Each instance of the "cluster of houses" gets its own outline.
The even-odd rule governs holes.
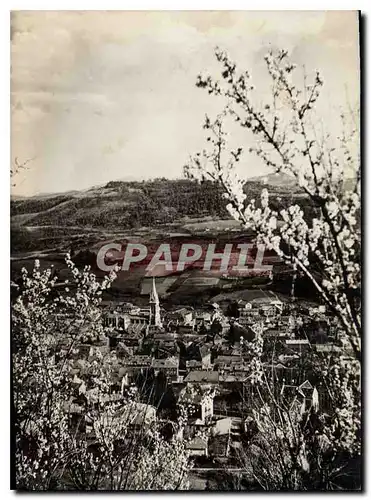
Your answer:
[[[129,303],[117,304],[102,304],[104,323],[109,329],[108,337],[93,345],[80,345],[75,351],[74,374],[77,386],[81,383],[88,360],[99,354],[101,360],[108,359],[113,371],[112,382],[112,399],[118,400],[134,386],[141,396],[133,421],[137,426],[157,418],[177,419],[182,412],[188,416],[184,432],[191,455],[227,459],[241,446],[256,399],[253,381],[254,371],[251,367],[251,356],[242,349],[243,342],[251,343],[259,337],[263,343],[262,368],[274,374],[281,393],[294,398],[302,405],[328,405],[311,372],[307,354],[311,348],[323,353],[335,348],[337,326],[328,316],[324,307],[309,307],[298,316],[292,306],[271,295],[254,300],[237,302],[235,315],[227,316],[217,304],[197,310],[185,306],[165,312],[161,307],[154,278],[147,308],[141,308]],[[71,408],[78,414],[78,401],[70,401]],[[94,388],[86,390],[84,396],[94,397]]]

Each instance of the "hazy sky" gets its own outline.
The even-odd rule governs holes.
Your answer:
[[[294,61],[308,70],[319,69],[325,80],[324,117],[347,99],[354,104],[359,91],[358,24],[356,12],[289,12],[99,12],[94,11],[34,12],[19,11],[12,14],[12,158],[18,157],[19,163],[32,158],[28,169],[17,176],[14,194],[26,195],[86,188],[116,179],[166,177],[174,178],[182,176],[182,168],[188,157],[203,147],[204,139],[201,127],[205,112],[213,114],[220,110],[221,102],[194,86],[199,72],[215,72],[218,67],[214,62],[213,49],[217,45],[228,50],[232,58],[243,68],[251,68],[257,86],[266,82],[262,59],[270,45],[289,49]],[[261,166],[251,158],[245,158],[241,167],[247,177],[262,174]],[[238,142],[245,141],[242,130],[232,136]]]

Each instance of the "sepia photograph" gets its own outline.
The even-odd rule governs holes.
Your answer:
[[[19,491],[359,492],[363,491],[362,338],[362,228],[360,120],[363,15],[357,10],[170,10],[15,10],[10,13],[10,62],[11,150],[10,155],[11,489]]]

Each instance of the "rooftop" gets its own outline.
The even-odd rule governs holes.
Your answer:
[[[217,371],[211,371],[201,370],[199,371],[193,371],[188,374],[184,381],[186,382],[193,383],[197,382],[200,383],[218,383],[219,379],[219,375]]]

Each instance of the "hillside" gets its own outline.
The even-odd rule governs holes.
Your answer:
[[[95,187],[82,191],[74,191],[58,194],[40,195],[28,198],[12,199],[11,206],[12,224],[22,226],[65,225],[68,220],[68,226],[113,227],[131,228],[142,226],[172,222],[178,218],[186,216],[197,217],[204,215],[223,217],[227,216],[221,188],[210,181],[203,181],[199,183],[184,179],[173,180],[163,179],[156,179],[148,181],[112,181],[103,186]],[[263,186],[268,184],[275,194],[289,195],[293,186],[277,175],[253,179],[245,183],[245,190],[249,197],[258,197]]]
[[[56,252],[65,251],[71,247],[79,250],[116,236],[123,237],[133,236],[133,232],[153,233],[157,228],[159,232],[195,234],[208,233],[214,229],[224,232],[239,225],[231,219],[225,207],[225,203],[220,186],[210,181],[197,182],[185,179],[170,180],[162,178],[148,181],[112,181],[103,186],[93,187],[83,191],[71,191],[66,193],[41,195],[28,198],[11,199],[11,220],[12,254],[35,252],[46,250]],[[292,201],[292,195],[304,198],[284,182],[269,187],[272,205],[279,208]],[[253,198],[258,199],[265,180],[260,178],[246,182],[245,191],[249,199]]]
[[[116,227],[129,228],[173,221],[175,218],[187,215],[196,216],[203,214],[222,216],[226,215],[225,209],[221,202],[221,193],[219,188],[210,182],[197,184],[187,180],[179,180],[173,181],[161,179],[147,182],[132,182],[114,181],[100,187],[95,187],[84,191],[61,194],[40,196],[11,201],[12,224],[39,226],[52,225],[64,225],[68,220],[68,225],[98,227]]]

